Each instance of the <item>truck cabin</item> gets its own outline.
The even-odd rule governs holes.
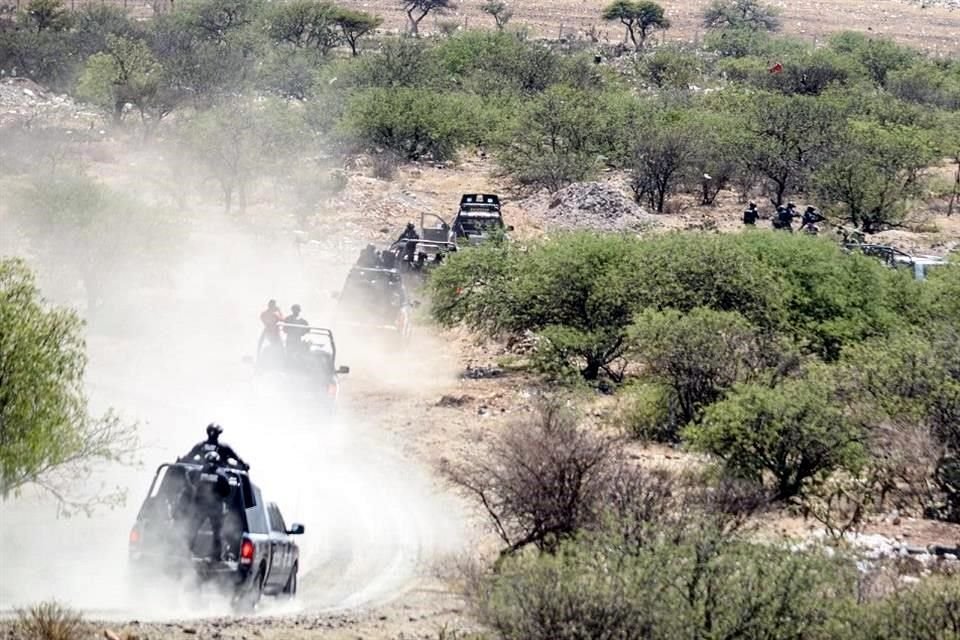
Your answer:
[[[464,238],[471,241],[479,241],[486,237],[492,230],[504,228],[499,197],[493,194],[465,194],[461,199],[457,215],[454,219],[452,226],[453,235],[457,238]]]
[[[208,557],[212,550],[212,534],[209,522],[202,522],[195,536],[191,536],[190,524],[196,516],[194,512],[193,495],[187,478],[188,474],[200,474],[202,466],[193,464],[176,463],[159,465],[147,496],[139,512],[135,529],[131,534],[131,548],[138,550],[148,549],[176,557],[187,551],[194,557]],[[227,467],[226,471],[231,483],[231,493],[224,498],[225,512],[222,534],[223,550],[236,555],[243,533],[249,529],[249,518],[257,509],[257,489],[250,481],[246,472]]]

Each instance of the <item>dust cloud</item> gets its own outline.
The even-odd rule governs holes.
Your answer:
[[[29,491],[0,505],[0,613],[52,598],[98,617],[148,620],[229,614],[225,598],[158,581],[131,589],[126,557],[129,532],[157,465],[175,458],[204,437],[204,426],[213,420],[224,426],[223,439],[251,464],[251,475],[267,500],[277,502],[288,524],[303,523],[307,531],[300,539],[300,594],[294,602],[280,605],[266,598],[260,610],[272,614],[369,606],[399,594],[432,559],[460,548],[462,519],[457,505],[440,492],[429,473],[401,454],[402,446],[371,417],[409,409],[389,399],[428,392],[452,378],[452,364],[442,357],[443,345],[421,334],[415,355],[387,348],[360,335],[342,336],[337,363],[351,365],[351,373],[341,378],[341,405],[336,417],[324,417],[310,397],[278,380],[263,384],[241,358],[254,355],[259,329],[258,315],[269,298],[277,298],[285,312],[297,302],[311,324],[328,326],[337,319],[331,291],[339,289],[354,258],[297,250],[291,233],[259,234],[215,212],[212,206],[191,229],[176,259],[165,264],[163,272],[116,278],[109,295],[136,303],[123,305],[121,314],[89,326],[87,383],[94,411],[115,407],[124,418],[140,422],[140,466],[100,469],[80,492],[95,491],[100,485],[125,487],[127,504],[112,510],[102,509],[90,517],[57,518],[54,501]],[[145,291],[140,284],[146,275],[164,283]],[[362,419],[355,416],[352,407],[363,407]],[[46,265],[33,263],[42,274]]]

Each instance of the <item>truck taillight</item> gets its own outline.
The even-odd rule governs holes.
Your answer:
[[[129,537],[129,543],[132,545],[138,544],[140,540],[140,533],[137,528],[133,528],[130,532]]]
[[[249,540],[243,540],[240,549],[240,562],[243,564],[250,564],[253,560],[255,548],[253,543]]]

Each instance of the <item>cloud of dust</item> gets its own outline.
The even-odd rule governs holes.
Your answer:
[[[251,464],[251,475],[267,500],[277,502],[288,524],[303,523],[307,533],[297,540],[300,546],[300,595],[292,605],[264,605],[265,612],[312,611],[368,605],[397,594],[431,557],[456,550],[461,540],[459,507],[438,489],[429,474],[401,454],[404,445],[380,427],[375,416],[405,409],[394,400],[436,389],[452,378],[452,364],[443,358],[443,344],[422,334],[411,352],[392,351],[363,335],[341,336],[337,363],[351,365],[351,373],[341,378],[341,409],[335,418],[324,418],[309,398],[278,381],[257,383],[242,356],[253,355],[260,329],[258,317],[268,298],[277,298],[285,312],[296,302],[313,325],[333,322],[336,302],[329,293],[340,288],[354,256],[338,263],[308,251],[298,253],[291,234],[264,237],[209,210],[186,238],[181,256],[166,265],[165,284],[138,298],[136,308],[124,305],[122,318],[111,318],[110,328],[89,327],[87,381],[94,410],[113,406],[126,418],[140,421],[142,467],[104,469],[90,481],[127,488],[126,506],[58,520],[53,501],[30,492],[0,504],[0,613],[51,598],[86,611],[90,617],[152,619],[228,614],[224,598],[200,596],[177,585],[150,584],[165,597],[145,597],[129,588],[127,569],[128,534],[157,464],[172,460],[204,437],[204,425],[214,420],[224,425],[224,438]],[[130,283],[110,291],[118,297],[136,296],[143,274],[130,274]],[[364,407],[358,418],[351,407]]]

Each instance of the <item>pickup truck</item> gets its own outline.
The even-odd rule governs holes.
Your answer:
[[[292,524],[288,530],[277,504],[264,501],[260,488],[253,484],[245,471],[229,467],[224,469],[231,487],[230,494],[223,502],[222,552],[218,558],[213,555],[213,539],[209,521],[203,522],[197,531],[192,531],[188,500],[183,499],[188,486],[187,473],[200,473],[202,466],[185,462],[159,465],[129,537],[129,559],[137,579],[150,580],[156,571],[177,578],[193,576],[201,583],[214,583],[228,594],[235,609],[246,612],[255,609],[263,594],[294,597],[298,587],[299,548],[292,537],[304,533],[303,524]]]

